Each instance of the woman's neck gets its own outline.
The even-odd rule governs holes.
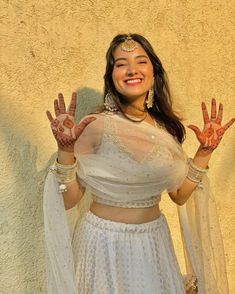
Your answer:
[[[132,103],[133,104],[129,104],[123,105],[123,112],[124,110],[125,114],[135,116],[139,118],[143,117],[147,114],[147,110],[145,105],[141,105]]]

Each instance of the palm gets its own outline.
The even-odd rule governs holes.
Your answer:
[[[204,127],[202,131],[196,126],[194,125],[189,125],[188,127],[194,131],[201,145],[204,149],[208,149],[213,151],[219,144],[226,130],[233,124],[235,120],[234,118],[229,121],[229,122],[222,126],[223,109],[223,105],[221,103],[219,106],[219,110],[217,115],[216,104],[216,100],[212,98],[211,109],[211,116],[210,118],[206,107],[206,106],[204,102],[202,102],[202,110],[204,122]]]
[[[75,142],[89,123],[94,120],[94,116],[87,119],[84,119],[81,123],[77,125],[75,121],[75,114],[77,101],[77,97],[76,93],[73,93],[70,106],[67,112],[66,109],[64,99],[61,93],[58,96],[58,100],[54,100],[55,120],[49,111],[46,112],[48,118],[51,123],[51,128],[55,138],[58,144],[59,149],[66,151],[73,151],[74,146]]]

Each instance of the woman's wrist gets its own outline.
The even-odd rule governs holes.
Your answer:
[[[75,160],[75,158],[74,151],[66,151],[58,149],[58,157],[57,159],[58,163],[66,165],[70,165],[74,164]]]
[[[209,161],[211,157],[212,153],[211,151],[206,150],[201,146],[200,145],[193,159],[193,163],[197,166],[201,168],[207,168],[208,166]]]

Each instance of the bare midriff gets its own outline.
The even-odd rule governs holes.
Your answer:
[[[90,208],[90,211],[99,217],[105,219],[120,222],[132,224],[139,224],[148,222],[152,221],[156,219],[160,216],[161,212],[160,211],[159,206],[157,203],[155,206],[142,208],[130,208],[116,207],[104,204],[98,203],[94,201],[93,201]]]

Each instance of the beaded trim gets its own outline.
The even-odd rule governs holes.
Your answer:
[[[129,155],[132,159],[137,161],[135,157],[133,152],[122,142],[118,135],[116,126],[114,122],[110,118],[106,117],[105,116],[104,123],[104,127],[106,136],[111,138],[113,142],[117,144],[123,152]],[[158,144],[154,143],[153,142],[153,147],[147,152],[143,158],[139,159],[138,158],[138,162],[143,162],[150,161],[154,158],[158,157],[159,158],[163,157],[163,158],[167,159],[171,158],[168,153],[166,155],[166,150],[162,150],[162,149]],[[159,128],[160,129],[165,130],[164,126],[158,125],[155,120],[155,127]]]
[[[118,144],[118,145],[122,151],[129,155],[133,160],[134,158],[134,154],[122,143],[117,134],[117,130],[114,121],[113,121],[109,118],[105,117],[104,120],[104,124],[105,134],[111,138],[114,143]]]
[[[99,196],[93,194],[92,197],[94,201],[98,203],[110,205],[111,206],[129,208],[140,208],[151,207],[159,203],[161,199],[161,195],[154,196],[152,199],[146,200],[125,201],[119,202],[107,199],[105,199]]]

